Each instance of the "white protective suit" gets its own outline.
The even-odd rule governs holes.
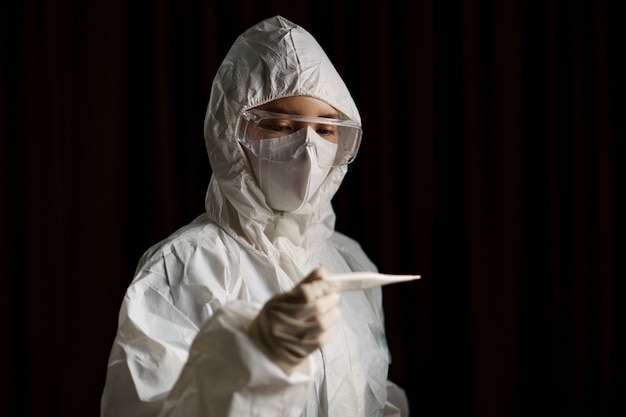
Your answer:
[[[302,94],[326,101],[348,118],[360,123],[360,116],[346,86],[317,42],[308,32],[279,16],[265,20],[245,32],[235,42],[215,76],[205,121],[205,140],[213,173],[206,196],[206,213],[147,251],[139,262],[136,274],[124,298],[119,317],[119,326],[110,356],[100,415],[108,417],[172,416],[264,416],[393,416],[408,415],[405,393],[387,379],[389,356],[385,336],[380,288],[343,293],[340,302],[341,320],[336,324],[329,342],[309,356],[306,365],[288,376],[253,344],[245,330],[269,298],[290,289],[320,264],[330,272],[371,271],[377,270],[355,241],[334,231],[335,216],[330,203],[346,172],[346,166],[332,168],[318,191],[299,212],[276,213],[267,205],[234,132],[241,112],[278,98]]]

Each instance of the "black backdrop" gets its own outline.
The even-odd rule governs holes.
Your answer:
[[[623,372],[618,339],[621,279],[626,276],[617,243],[624,229],[620,192],[625,175],[618,146],[626,138],[622,124],[623,24],[614,2],[602,1],[363,1],[351,5],[335,1],[106,1],[49,1],[0,2],[0,129],[1,259],[3,286],[1,293],[0,414],[10,416],[96,416],[120,301],[142,251],[200,213],[210,173],[202,136],[204,112],[214,72],[238,33],[262,19],[278,13],[304,26],[321,42],[344,77],[362,112],[365,134],[362,150],[335,199],[337,229],[359,240],[383,273],[422,273],[423,280],[384,289],[389,343],[394,357],[390,376],[407,390],[414,416],[613,416],[624,410],[616,385]]]

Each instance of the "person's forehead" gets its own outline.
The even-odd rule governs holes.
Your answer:
[[[280,113],[291,114],[295,114],[307,116],[338,118],[339,112],[327,103],[321,100],[312,97],[304,96],[294,96],[277,99],[258,107],[258,109]]]

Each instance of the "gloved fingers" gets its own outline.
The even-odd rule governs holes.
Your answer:
[[[305,344],[300,341],[291,343],[284,342],[275,346],[275,357],[279,363],[282,362],[294,366],[301,362],[311,353],[320,347],[319,341],[315,340]]]
[[[306,356],[317,348],[317,341],[308,341],[304,342],[296,337],[280,331],[275,328],[269,323],[263,320],[257,320],[250,330],[250,335],[271,359],[284,369],[284,364],[289,365],[287,368],[294,366],[300,363]]]
[[[337,291],[338,287],[336,283],[323,280],[324,270],[320,268],[315,270],[291,291],[276,295],[267,302],[249,329],[249,334],[266,353],[272,359],[282,367],[286,365],[295,366],[310,354],[322,346],[329,339],[335,324],[339,319],[341,315],[338,305],[341,296]]]
[[[298,363],[311,353],[320,348],[329,340],[332,334],[333,329],[332,327],[319,333],[314,337],[301,338],[287,333],[277,335],[276,340],[280,342],[276,344],[277,350],[277,356],[285,358],[289,358],[288,361],[294,363]]]
[[[339,309],[336,304],[333,307],[316,316],[318,324],[320,329],[326,330],[332,328],[334,324],[338,322],[341,317],[341,313]]]
[[[337,292],[340,287],[339,284],[333,281],[327,281],[322,278],[326,273],[324,268],[318,268],[313,271],[290,291],[276,295],[267,303],[276,302],[298,304],[307,304],[320,298],[332,293]]]
[[[329,294],[336,293],[339,288],[338,283],[330,281],[326,281],[322,279],[320,279],[313,281],[300,284],[296,287],[296,291],[299,290],[303,295],[303,303],[309,303],[316,300]]]
[[[293,289],[296,292],[300,291],[305,298],[303,302],[308,302],[326,294],[333,292],[337,292],[340,288],[339,284],[333,281],[328,281],[323,278],[328,274],[325,268],[321,267],[314,270]]]
[[[337,309],[340,298],[339,293],[331,293],[309,304],[301,304],[281,303],[275,301],[268,305],[265,314],[274,317],[274,319],[283,324],[288,326],[299,327],[305,326],[309,322],[321,322],[321,318],[332,310]]]
[[[297,326],[300,321],[305,321],[316,314],[317,314],[317,309],[315,304],[308,304],[285,302],[282,300],[270,300],[264,308],[264,314],[275,319],[279,319],[283,323]]]
[[[314,336],[309,336],[301,338],[290,334],[280,334],[279,338],[281,341],[280,346],[284,347],[284,348],[294,352],[301,352],[302,357],[307,356],[314,351],[322,347],[330,338],[335,327],[330,327],[322,330],[317,328]]]
[[[322,333],[318,333],[315,337],[302,337],[293,333],[283,332],[278,329],[274,334],[275,338],[280,341],[280,346],[286,347],[292,350],[299,350],[306,353],[306,355],[320,347],[320,343],[318,337]]]
[[[301,339],[317,337],[319,334],[333,326],[339,319],[341,315],[339,308],[335,305],[323,312],[317,312],[301,319],[296,319],[287,315],[282,312],[276,311],[272,313],[273,323],[271,333],[278,337],[279,334],[289,334]]]
[[[340,293],[332,292],[328,294],[315,300],[311,305],[317,315],[326,313],[326,312],[337,307],[341,298]]]
[[[322,280],[327,273],[326,269],[324,267],[320,267],[311,271],[308,276],[303,279],[299,284],[303,284],[313,282],[318,280]]]
[[[330,295],[320,300],[311,307],[311,314],[302,320],[300,324],[300,336],[304,338],[313,338],[332,327],[341,317],[341,313],[337,302],[339,298],[339,294],[330,294]]]

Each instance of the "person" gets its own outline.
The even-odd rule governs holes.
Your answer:
[[[110,355],[101,403],[101,416],[220,416],[408,416],[408,403],[403,389],[387,379],[390,356],[386,342],[381,287],[339,293],[337,285],[325,278],[329,273],[378,270],[356,241],[334,230],[335,217],[331,201],[359,147],[362,133],[359,112],[344,82],[314,37],[301,27],[278,15],[256,24],[237,38],[215,75],[205,119],[205,140],[212,172],[205,201],[206,212],[147,251],[140,260],[133,280],[126,291],[119,315],[119,325]]]

